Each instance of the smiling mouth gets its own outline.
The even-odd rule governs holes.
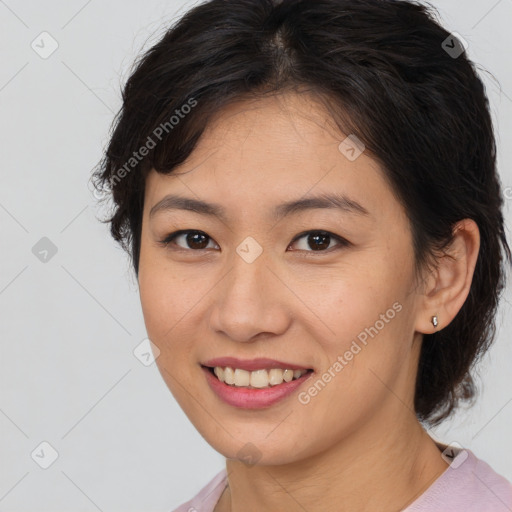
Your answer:
[[[278,368],[266,369],[260,369],[252,371],[229,367],[220,367],[222,366],[211,367],[200,365],[214,375],[220,382],[233,387],[241,387],[251,389],[261,389],[268,388],[299,379],[305,375],[314,371],[311,369],[282,369]]]

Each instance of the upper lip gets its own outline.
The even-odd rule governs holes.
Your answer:
[[[252,371],[262,369],[272,369],[274,368],[298,370],[307,369],[311,369],[301,365],[265,358],[257,358],[249,360],[244,360],[232,357],[221,357],[208,360],[202,363],[203,366],[212,367],[228,367],[242,369],[249,371]]]

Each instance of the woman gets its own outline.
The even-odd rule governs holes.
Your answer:
[[[512,485],[469,450],[436,442],[427,432],[475,394],[470,368],[494,339],[494,318],[511,254],[505,235],[492,125],[483,85],[464,53],[464,44],[441,27],[427,8],[408,1],[386,0],[210,0],[191,9],[140,59],[123,92],[123,104],[104,158],[95,174],[96,186],[110,189],[116,207],[110,221],[112,235],[130,253],[137,278],[145,323],[162,377],[190,420],[210,445],[226,457],[226,468],[177,511],[441,511],[454,510],[503,511],[512,509]]]

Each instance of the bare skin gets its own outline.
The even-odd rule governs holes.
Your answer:
[[[192,423],[209,444],[226,458],[229,485],[218,502],[214,512],[306,511],[341,512],[394,512],[403,509],[428,488],[447,468],[435,443],[414,415],[414,386],[423,334],[435,331],[430,318],[437,314],[440,330],[453,320],[468,295],[479,246],[478,227],[468,219],[456,225],[449,257],[439,257],[436,267],[424,270],[419,280],[415,274],[410,224],[400,203],[396,200],[378,163],[365,152],[352,162],[337,149],[344,138],[328,120],[328,115],[309,95],[291,94],[230,105],[210,124],[190,158],[168,176],[151,171],[146,183],[139,272],[139,290],[148,337],[159,347],[158,367],[167,385]],[[268,357],[315,369],[310,382],[318,380],[349,349],[360,334],[373,325],[379,333],[372,335],[321,390],[301,403],[298,392],[307,393],[311,383],[271,407],[251,411],[226,404],[209,388],[200,363],[215,357],[232,356],[244,359]],[[274,207],[284,202],[337,192],[366,208],[367,214],[331,208],[313,209],[293,213],[278,221],[271,215]],[[150,217],[150,209],[169,193],[222,205],[225,219],[180,209],[161,210]],[[250,235],[264,251],[249,264],[235,249]],[[200,231],[204,238],[188,239],[182,234],[166,247],[158,242],[177,230]],[[332,236],[317,242],[304,231],[327,232],[349,241],[345,245]],[[255,447],[255,465],[241,460],[248,443]]]

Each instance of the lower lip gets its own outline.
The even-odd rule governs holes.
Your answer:
[[[250,409],[259,409],[268,407],[287,397],[306,381],[314,373],[310,371],[297,379],[277,385],[260,389],[239,387],[228,385],[222,382],[205,367],[202,367],[209,385],[221,400],[230,405],[241,408]]]

